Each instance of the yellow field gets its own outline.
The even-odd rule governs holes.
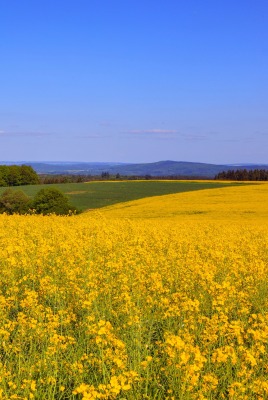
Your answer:
[[[92,399],[122,400],[161,399],[268,399],[268,183],[253,185],[214,189],[150,198],[122,204],[73,217],[12,216],[0,215],[0,286],[0,399]]]
[[[103,214],[109,218],[137,218],[141,219],[148,218],[162,218],[164,219],[171,218],[179,221],[192,219],[206,222],[218,220],[229,222],[234,219],[242,223],[263,219],[268,217],[268,183],[257,183],[253,185],[230,187],[215,189],[210,189],[199,191],[187,192],[165,196],[160,196],[152,198],[147,198],[126,203],[122,203],[103,209]]]

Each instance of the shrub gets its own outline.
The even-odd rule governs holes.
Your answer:
[[[30,207],[30,199],[23,191],[19,190],[6,189],[2,194],[0,198],[0,212],[2,213],[6,212],[8,214],[12,214],[16,213],[23,214],[27,213]]]
[[[34,198],[32,203],[32,207],[37,214],[42,214],[46,215],[52,213],[59,215],[67,215],[71,212],[76,212],[75,207],[70,204],[68,197],[63,194],[62,192],[55,188],[44,188],[39,191]]]

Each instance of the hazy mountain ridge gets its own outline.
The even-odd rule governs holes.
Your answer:
[[[14,164],[19,165],[24,164],[31,165],[38,174],[70,174],[93,175],[99,175],[103,172],[108,172],[111,174],[130,175],[143,176],[147,175],[156,176],[188,176],[213,177],[220,172],[229,170],[230,169],[268,169],[268,164],[254,164],[250,163],[244,164],[214,164],[194,162],[174,161],[169,160],[165,161],[162,161],[150,163],[127,163],[105,162],[62,162],[58,161],[52,162],[33,162],[29,161],[13,162],[0,162],[0,164],[4,164],[9,165]]]

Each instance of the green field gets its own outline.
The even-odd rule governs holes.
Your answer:
[[[78,183],[66,183],[50,185],[33,185],[14,187],[12,189],[21,189],[29,196],[33,197],[41,188],[56,187],[68,196],[72,204],[82,211],[95,208],[99,208],[122,202],[141,199],[145,197],[158,196],[175,193],[188,192],[195,190],[218,188],[228,185],[237,185],[237,183],[229,183],[202,181],[121,181],[117,182],[100,182]],[[0,195],[7,188],[0,187]]]
[[[92,209],[99,208],[114,204],[149,197],[184,192],[213,188],[219,188],[225,186],[236,185],[242,183],[227,183],[208,181],[119,181],[113,182],[109,181],[99,182],[79,183],[73,183],[46,185],[33,185],[14,187],[12,189],[21,189],[29,196],[33,197],[41,188],[56,187],[68,196],[72,204],[80,210]],[[0,187],[0,195],[6,188]]]

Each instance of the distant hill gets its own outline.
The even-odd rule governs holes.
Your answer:
[[[117,172],[123,175],[137,175],[166,176],[176,175],[185,176],[194,176],[211,177],[215,175],[219,171],[224,170],[225,166],[201,163],[187,162],[165,161],[160,161],[160,162],[141,164],[131,164],[123,166],[113,167],[112,166],[112,170]]]
[[[15,164],[19,165],[24,164],[31,165],[37,173],[42,174],[76,174],[99,175],[105,171],[110,171],[110,168],[124,165],[123,163],[107,162],[56,162],[58,161],[52,162],[33,162],[29,161],[13,162],[9,161],[7,162],[0,162],[0,164],[4,164],[8,165]]]
[[[166,176],[175,175],[186,176],[213,177],[220,172],[225,170],[232,169],[268,169],[268,165],[241,165],[237,166],[231,165],[221,165],[202,163],[188,162],[166,161],[160,161],[160,162],[141,164],[132,164],[114,167],[110,168],[113,172],[117,172],[123,175],[137,175]]]
[[[0,164],[15,164],[19,165],[24,164],[31,165],[38,174],[70,174],[93,175],[101,175],[102,172],[108,172],[111,174],[118,174],[128,176],[134,175],[139,176],[151,175],[152,176],[174,176],[205,177],[212,178],[220,172],[229,170],[230,169],[264,169],[268,170],[268,164],[243,164],[223,165],[190,162],[174,161],[169,160],[150,163],[138,163],[134,164],[124,163],[98,162],[32,162],[28,161],[18,162],[0,162]]]

